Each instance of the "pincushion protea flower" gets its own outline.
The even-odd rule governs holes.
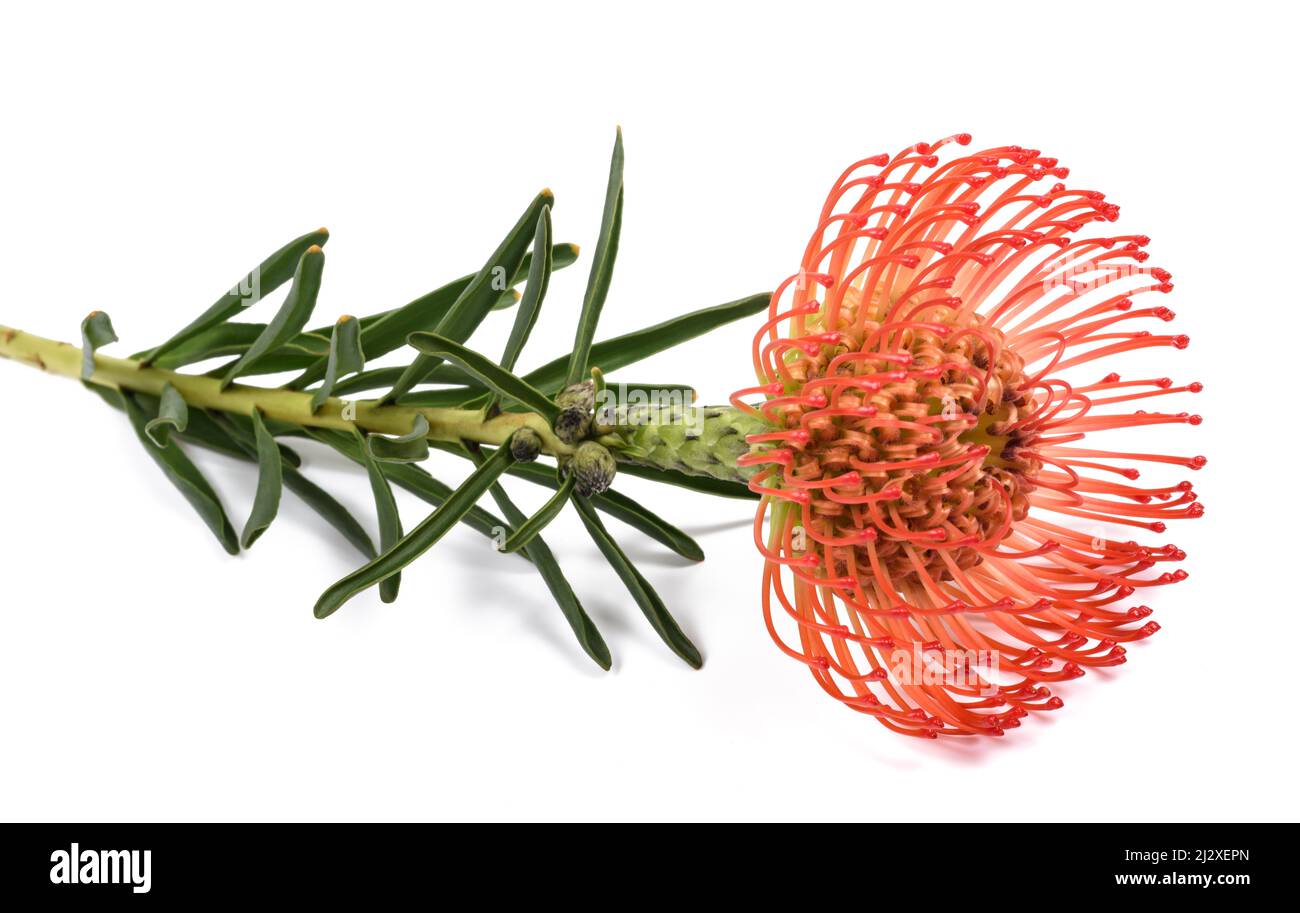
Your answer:
[[[1165,520],[1202,512],[1188,482],[1143,489],[1131,461],[1201,467],[1205,459],[1094,450],[1086,435],[1120,427],[1201,421],[1195,416],[1134,411],[1127,404],[1200,388],[1164,380],[1076,379],[1102,358],[1155,346],[1185,347],[1187,339],[1129,329],[1138,318],[1172,319],[1167,308],[1134,306],[1141,293],[1171,290],[1165,271],[1146,267],[1142,236],[1075,238],[1088,223],[1115,220],[1118,210],[1096,193],[1040,184],[1066,171],[1034,150],[1006,146],[941,162],[937,152],[965,135],[855,163],[833,186],[799,272],[776,290],[678,316],[599,343],[595,332],[611,283],[624,211],[622,135],[612,157],[601,226],[571,350],[521,376],[514,371],[544,302],[551,272],[575,262],[577,247],[551,243],[551,191],[539,193],[480,269],[403,306],[307,331],[321,286],[328,232],[321,228],[285,244],[174,336],[125,360],[97,352],[118,339],[108,315],[97,310],[83,321],[81,348],[0,326],[0,356],[80,380],[125,415],[144,449],[232,555],[253,546],[275,521],[284,488],[302,498],[368,560],[322,593],[313,612],[324,619],[372,587],[386,603],[398,598],[401,574],[459,523],[532,563],[587,656],[608,670],[613,656],[540,533],[569,504],[661,640],[693,668],[704,659],[597,514],[614,517],[688,559],[703,559],[699,544],[656,513],[611,487],[621,472],[677,485],[698,493],[759,500],[754,535],[765,560],[763,608],[781,649],[807,664],[825,691],[896,731],[916,736],[1000,734],[1030,712],[1061,705],[1045,685],[1125,660],[1122,644],[1155,632],[1145,607],[1127,605],[1138,590],[1184,578],[1156,567],[1185,557],[1178,548],[1109,539],[1113,527],[1163,531]],[[759,383],[735,393],[729,406],[697,407],[690,387],[606,383],[605,373],[766,309],[752,352]],[[374,500],[380,544],[344,506],[302,475],[302,458],[281,440],[324,443],[364,468]],[[197,445],[257,464],[259,485],[242,535],[236,533],[219,495],[186,453]],[[494,359],[465,345],[491,312],[511,308],[516,314],[502,356]],[[473,471],[454,489],[417,465],[435,447],[472,461]],[[530,517],[519,510],[502,485],[507,477],[545,486],[555,494]],[[434,506],[421,523],[405,531],[391,490],[394,483]],[[234,320],[285,283],[288,295],[266,324]],[[407,345],[406,365],[374,367],[369,362]],[[285,372],[292,378],[280,386],[250,386],[248,378]],[[178,369],[223,356],[232,359],[202,375]],[[377,399],[346,399],[370,389],[388,391]],[[478,503],[489,493],[501,517]]]
[[[1146,265],[1148,237],[1087,232],[1088,227],[1116,221],[1119,209],[1099,192],[1066,187],[1067,169],[1037,150],[1011,146],[945,157],[941,154],[971,141],[965,133],[856,162],[833,185],[797,272],[778,288],[752,346],[757,385],[736,392],[731,403],[772,427],[747,438],[756,447],[738,463],[757,470],[748,483],[762,497],[753,528],[764,562],[762,611],[780,649],[806,665],[825,692],[897,732],[915,736],[1000,735],[1030,713],[1062,706],[1048,686],[1125,660],[1125,643],[1150,636],[1159,628],[1136,594],[1187,578],[1185,571],[1161,569],[1186,557],[1176,545],[1149,543],[1171,520],[1201,516],[1202,506],[1187,480],[1140,485],[1137,463],[1202,468],[1205,458],[1122,451],[1108,431],[1162,424],[1200,424],[1200,416],[1137,408],[1202,386],[1106,373],[1106,359],[1150,347],[1186,348],[1189,338],[1139,328],[1175,316],[1146,295],[1172,291],[1169,272]],[[1145,541],[1114,539],[1112,530],[1140,531]],[[970,656],[995,658],[971,669]]]

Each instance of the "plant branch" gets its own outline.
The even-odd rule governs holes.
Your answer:
[[[179,373],[143,365],[138,361],[95,354],[92,384],[159,396],[169,382],[190,406],[249,416],[255,407],[272,420],[303,426],[348,431],[355,427],[380,434],[399,435],[409,433],[418,414],[428,419],[430,440],[452,442],[467,441],[496,446],[506,443],[517,428],[529,426],[541,436],[544,452],[563,457],[573,451],[556,437],[544,417],[529,413],[503,413],[485,421],[482,411],[475,410],[379,405],[377,401],[355,401],[355,418],[344,419],[342,413],[347,401],[330,397],[314,412],[311,393],[234,384],[222,391],[220,379]],[[52,340],[0,325],[0,356],[58,375],[80,380],[82,368],[82,348],[69,343]]]

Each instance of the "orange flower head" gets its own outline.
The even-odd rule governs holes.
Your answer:
[[[1183,580],[1187,573],[1159,569],[1186,556],[1174,545],[1143,544],[1127,538],[1133,529],[1160,534],[1169,519],[1201,516],[1203,509],[1188,480],[1142,488],[1134,462],[1201,469],[1206,459],[1098,449],[1087,437],[1101,431],[1164,424],[1199,425],[1200,416],[1134,408],[1141,401],[1201,390],[1201,385],[1100,374],[1096,363],[1150,347],[1186,348],[1189,339],[1135,328],[1173,320],[1174,313],[1142,296],[1172,291],[1169,272],[1146,265],[1148,237],[1132,235],[1084,236],[1085,227],[1117,220],[1119,208],[1094,191],[1067,188],[1067,169],[1033,149],[1010,146],[944,158],[940,151],[971,141],[963,134],[853,163],[833,186],[798,272],[779,287],[751,352],[759,384],[736,392],[731,402],[771,426],[749,438],[750,489],[765,496],[756,515],[755,539],[765,559],[764,609],[769,629],[781,649],[806,664],[826,692],[895,731],[913,736],[1001,735],[1031,712],[1061,707],[1048,685],[1125,661],[1124,644],[1159,630],[1145,606],[1128,604],[1144,588]]]

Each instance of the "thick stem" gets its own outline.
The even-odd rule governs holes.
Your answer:
[[[142,365],[136,361],[96,355],[91,383],[158,396],[169,382],[191,406],[248,416],[256,406],[270,419],[302,426],[346,430],[356,427],[383,434],[400,435],[410,432],[416,415],[424,414],[430,425],[429,439],[448,442],[469,441],[490,445],[503,445],[519,427],[530,426],[541,436],[546,453],[568,456],[573,450],[557,438],[544,418],[535,414],[505,413],[485,421],[482,412],[474,410],[380,406],[374,401],[356,401],[345,420],[343,413],[348,401],[331,397],[314,413],[311,406],[312,393],[234,385],[222,391],[219,379],[179,373]],[[58,375],[80,380],[82,368],[82,351],[78,346],[41,337],[0,325],[0,356]]]

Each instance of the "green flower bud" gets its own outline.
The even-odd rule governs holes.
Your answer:
[[[591,430],[595,401],[595,383],[590,380],[567,387],[556,398],[555,403],[561,407],[561,413],[555,422],[554,429],[557,436],[566,444],[573,445],[586,438]]]
[[[573,445],[586,438],[591,429],[592,423],[592,415],[590,411],[581,406],[570,406],[563,409],[555,421],[554,430],[557,437],[566,444]]]
[[[606,491],[614,480],[617,469],[615,458],[609,450],[600,444],[593,441],[587,441],[580,444],[565,468],[575,477],[577,493],[589,497]]]
[[[566,387],[556,398],[556,403],[562,408],[579,407],[588,412],[594,411],[595,401],[595,385],[593,380],[589,380]]]
[[[513,458],[518,462],[531,462],[537,459],[542,449],[542,438],[533,428],[523,427],[514,432],[510,440],[510,447]]]

